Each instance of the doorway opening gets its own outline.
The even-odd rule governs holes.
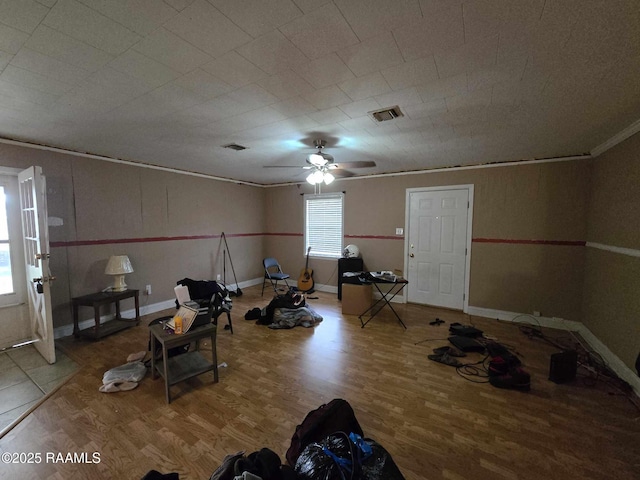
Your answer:
[[[474,185],[457,185],[406,189],[405,271],[409,282],[407,288],[407,301],[415,303],[467,311],[468,307]]]

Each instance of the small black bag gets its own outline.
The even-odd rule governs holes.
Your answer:
[[[300,425],[298,425],[292,438],[290,446],[286,453],[286,460],[290,466],[294,466],[300,454],[306,446],[313,442],[318,442],[335,432],[353,432],[361,436],[364,435],[361,427],[350,404],[345,399],[333,399],[333,400],[308,413]]]
[[[385,448],[374,440],[368,438],[363,440],[372,448],[372,455],[364,460],[361,467],[361,479],[366,480],[404,480],[404,477],[391,456]]]

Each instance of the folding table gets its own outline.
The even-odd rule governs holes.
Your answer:
[[[361,328],[363,328],[383,309],[385,305],[391,309],[397,319],[404,328],[407,328],[400,317],[391,304],[392,299],[403,290],[408,283],[408,281],[401,277],[393,277],[393,280],[389,280],[388,277],[379,277],[368,275],[368,283],[372,283],[374,285],[381,297],[359,316],[361,323]],[[379,286],[381,284],[386,284],[391,285],[391,288],[385,292],[381,290]],[[369,318],[366,322],[363,321],[363,317],[370,312],[372,312]],[[374,310],[379,304],[381,306],[376,310]]]

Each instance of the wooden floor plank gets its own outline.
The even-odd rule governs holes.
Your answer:
[[[243,289],[243,296],[233,298],[234,335],[220,327],[218,333],[218,360],[228,365],[219,369],[220,381],[214,384],[210,373],[172,387],[173,403],[166,405],[162,380],[147,375],[134,391],[105,394],[98,391],[104,371],[124,363],[129,354],[148,349],[148,322],[172,311],[145,316],[141,325],[94,342],[67,337],[56,342],[82,369],[0,441],[1,452],[70,453],[99,453],[100,463],[43,462],[29,465],[0,465],[0,478],[51,479],[83,479],[140,478],[151,469],[180,472],[180,479],[207,479],[226,455],[243,449],[248,453],[268,446],[283,458],[296,426],[309,411],[337,396],[349,400],[366,434],[385,446],[408,479],[564,479],[640,478],[640,425],[638,409],[615,388],[602,382],[588,386],[581,378],[569,384],[558,385],[547,380],[550,355],[559,349],[539,339],[529,339],[516,325],[418,305],[393,304],[408,328],[404,329],[390,312],[384,310],[363,329],[356,316],[342,316],[336,295],[320,292],[308,303],[325,318],[317,327],[273,330],[242,318],[249,309],[266,306],[269,297],[260,297],[260,286]],[[435,347],[447,345],[448,323],[470,323],[517,351],[533,382],[529,393],[494,388],[481,377],[460,375],[455,368],[430,361],[427,357]],[[571,342],[566,333],[545,329],[546,334]],[[460,360],[471,362],[483,359],[481,354],[472,354]],[[437,317],[447,323],[436,327],[428,324]]]

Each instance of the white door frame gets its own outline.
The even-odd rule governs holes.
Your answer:
[[[464,184],[462,185],[452,185],[428,187],[419,187],[406,189],[405,205],[404,254],[404,271],[406,276],[408,272],[409,254],[409,241],[410,205],[410,194],[415,193],[449,190],[460,190],[467,189],[468,193],[469,205],[467,219],[467,233],[466,244],[465,267],[464,292],[463,305],[463,312],[468,314],[469,302],[470,278],[471,250],[472,234],[474,195],[474,184]],[[403,300],[408,302],[408,290]]]
[[[55,344],[52,313],[50,284],[55,278],[49,270],[50,256],[47,215],[46,181],[40,166],[32,166],[18,174],[24,247],[24,258],[29,309],[35,348],[49,364],[55,363]]]

